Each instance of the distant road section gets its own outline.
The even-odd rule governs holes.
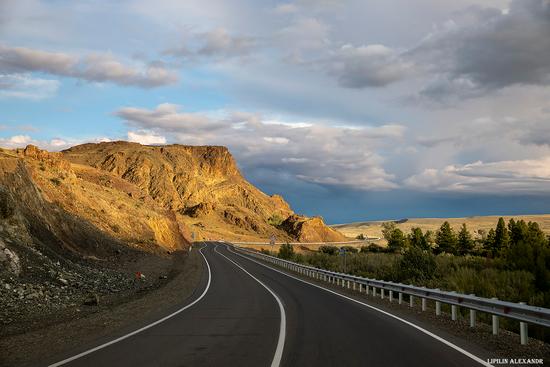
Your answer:
[[[484,361],[439,338],[430,335],[396,318],[341,295],[306,282],[236,252],[228,245],[212,242],[206,243],[202,251],[211,269],[211,279],[205,276],[196,296],[184,303],[197,302],[180,313],[129,337],[63,364],[69,366],[310,366],[454,366],[458,367],[487,365]],[[205,294],[198,302],[199,294]]]

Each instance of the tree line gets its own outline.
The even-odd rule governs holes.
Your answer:
[[[550,290],[550,243],[549,238],[540,228],[538,223],[512,219],[507,224],[501,216],[498,221],[496,226],[488,231],[478,230],[479,238],[475,239],[464,223],[457,234],[446,220],[436,232],[428,230],[424,232],[418,227],[413,228],[407,235],[392,222],[384,223],[382,233],[388,244],[387,251],[396,253],[411,254],[415,250],[435,254],[450,254],[460,256],[479,256],[492,259],[498,263],[499,267],[510,270],[526,270],[534,275],[536,288],[542,291]]]

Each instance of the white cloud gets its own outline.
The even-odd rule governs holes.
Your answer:
[[[478,162],[462,165],[450,165],[441,170],[435,169],[428,169],[405,180],[405,184],[409,187],[420,190],[434,190],[468,192],[480,192],[498,194],[506,194],[514,192],[550,192],[550,156],[537,159],[515,160],[488,162]]]
[[[287,144],[291,141],[289,139],[282,137],[264,137],[263,139],[267,142],[271,143],[280,144]]]
[[[274,9],[276,13],[283,14],[290,14],[298,12],[299,9],[297,5],[291,3],[288,3],[284,4],[278,4]]]
[[[16,135],[9,138],[1,140],[7,146],[19,146],[29,144],[32,140],[30,136],[26,135]]]
[[[127,134],[128,140],[132,142],[136,142],[145,145],[151,145],[166,144],[166,138],[153,132],[144,130],[140,130],[138,131],[129,131]]]
[[[197,61],[202,58],[211,58],[215,60],[224,60],[235,57],[243,57],[247,56],[260,46],[258,41],[255,37],[234,35],[224,28],[219,27],[207,32],[187,34],[184,38],[184,40],[180,46],[168,49],[164,53],[169,55],[181,57],[191,60]]]
[[[161,104],[152,110],[126,107],[114,113],[124,119],[129,126],[147,131],[141,135],[162,135],[177,143],[199,145],[203,144],[228,146],[236,156],[240,165],[250,170],[261,169],[282,169],[300,180],[325,185],[337,185],[363,189],[371,189],[378,190],[396,187],[392,176],[382,168],[383,158],[373,151],[378,146],[389,144],[402,138],[404,130],[401,126],[393,124],[385,126],[365,128],[351,128],[276,121],[272,120],[266,124],[260,115],[240,112],[228,113],[218,119],[196,113],[180,112],[178,106],[170,104]]]
[[[175,73],[162,67],[151,65],[143,65],[135,66],[123,63],[109,54],[91,54],[81,57],[64,53],[52,52],[21,47],[12,47],[0,45],[0,73],[12,75],[34,72],[42,72],[59,76],[71,77],[94,82],[110,82],[121,85],[151,88],[175,83],[178,79]]]
[[[0,74],[0,98],[17,98],[35,100],[40,100],[52,97],[55,95],[59,87],[59,81],[49,79],[35,78],[28,74],[14,74],[10,75],[4,74]]]
[[[10,137],[0,138],[0,147],[9,149],[22,148],[26,147],[28,145],[34,145],[49,151],[59,151],[68,148],[72,146],[89,142],[96,143],[106,141],[110,141],[112,140],[106,137],[102,137],[87,139],[70,139],[54,138],[49,140],[32,138],[34,137],[27,135],[15,135]]]

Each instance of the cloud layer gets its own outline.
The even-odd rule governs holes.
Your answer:
[[[145,141],[156,144],[164,140],[186,144],[216,144],[228,146],[237,156],[239,163],[248,169],[271,169],[275,180],[277,171],[281,166],[296,178],[312,183],[335,186],[346,186],[364,190],[390,189],[396,187],[392,176],[382,168],[383,160],[373,149],[401,139],[405,131],[404,126],[392,124],[376,127],[354,128],[324,126],[317,124],[292,123],[277,121],[266,121],[259,115],[240,112],[224,113],[222,118],[216,118],[201,114],[181,112],[179,106],[171,104],[160,104],[155,109],[123,108],[116,112],[129,126],[142,132],[130,131],[133,137],[145,131],[149,132]]]
[[[289,0],[285,2],[260,2],[252,0],[155,0],[130,0],[117,4],[85,4],[68,1],[22,0],[3,6],[0,15],[4,42],[0,47],[0,144],[11,147],[31,142],[53,149],[98,135],[150,144],[176,143],[228,145],[247,176],[266,187],[303,201],[302,192],[310,190],[344,196],[371,197],[388,194],[388,206],[399,207],[403,200],[393,199],[391,194],[405,191],[425,197],[434,192],[440,198],[497,195],[505,208],[504,195],[548,194],[550,135],[550,0],[466,0],[455,2],[434,0],[367,2],[363,0]],[[30,125],[34,131],[23,131],[20,125]]]
[[[65,53],[51,52],[21,47],[0,46],[0,72],[9,75],[36,72],[41,72],[57,76],[70,77],[93,82],[110,82],[125,86],[135,86],[145,88],[152,88],[175,83],[178,79],[175,73],[159,66],[149,65],[137,67],[122,63],[109,54],[91,54],[81,57],[76,56]]]

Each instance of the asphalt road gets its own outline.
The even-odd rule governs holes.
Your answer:
[[[284,274],[234,252],[228,246],[209,242],[202,251],[211,271],[205,271],[199,291],[182,305],[196,303],[164,321],[117,342],[60,365],[77,366],[294,366],[480,366],[479,362],[405,323],[382,313]]]

